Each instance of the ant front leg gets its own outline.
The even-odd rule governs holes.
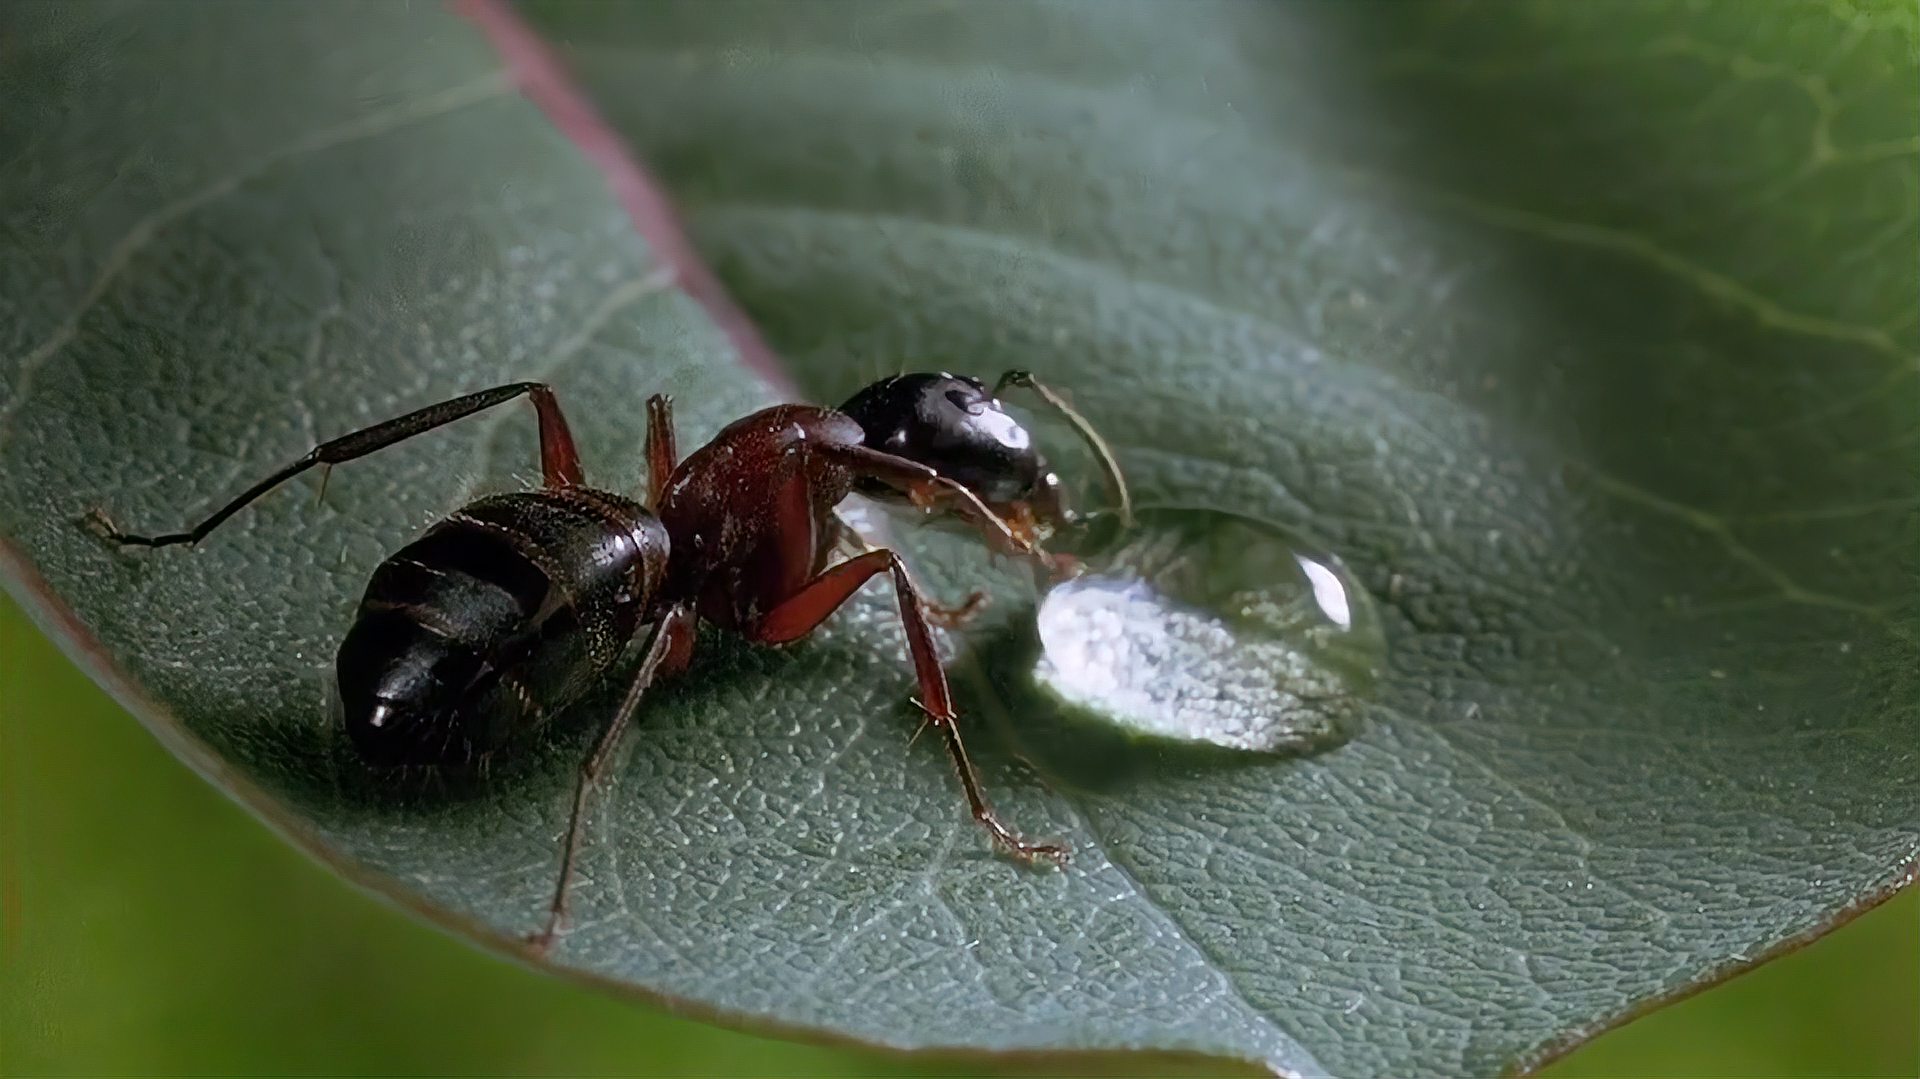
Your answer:
[[[748,633],[754,640],[768,644],[787,643],[807,635],[850,598],[866,582],[883,571],[890,571],[921,697],[920,706],[942,738],[963,787],[972,817],[988,830],[997,845],[1023,861],[1064,865],[1070,850],[1062,844],[1029,842],[1003,823],[988,802],[960,734],[948,684],[933,643],[922,600],[901,559],[892,550],[876,549],[828,568],[774,607]]]
[[[822,445],[814,449],[849,468],[858,475],[882,481],[906,493],[918,505],[929,509],[945,498],[957,502],[962,516],[974,524],[992,549],[1032,559],[1057,576],[1061,568],[1052,555],[1041,549],[1029,530],[1019,528],[992,510],[970,489],[922,463],[859,445]]]
[[[89,523],[107,539],[123,545],[158,547],[180,544],[196,544],[221,523],[284,481],[317,466],[325,468],[371,454],[394,444],[523,395],[530,397],[538,416],[540,452],[544,482],[549,488],[583,484],[581,465],[568,425],[549,386],[534,381],[509,384],[444,401],[323,443],[252,486],[189,530],[152,536],[120,532],[99,509],[89,515]]]

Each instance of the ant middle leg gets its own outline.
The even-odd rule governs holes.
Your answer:
[[[956,630],[964,627],[989,605],[991,596],[983,590],[973,590],[959,604],[949,605],[922,596],[922,604],[929,622],[943,629]],[[822,551],[824,556],[829,557],[842,545],[854,554],[863,554],[878,550],[859,532],[835,512],[829,520],[835,535],[835,544]]]
[[[583,484],[583,475],[572,435],[551,388],[544,383],[520,381],[447,400],[319,444],[303,456],[256,483],[196,525],[182,531],[151,536],[122,532],[98,509],[89,514],[89,523],[106,538],[122,545],[160,547],[178,544],[195,544],[238,511],[287,480],[314,467],[329,467],[368,455],[386,447],[523,395],[529,397],[537,412],[543,480],[549,488]]]
[[[768,644],[786,643],[807,635],[850,598],[866,582],[883,571],[890,571],[920,693],[919,705],[942,738],[961,783],[973,818],[987,829],[997,845],[1022,861],[1064,865],[1071,851],[1061,843],[1028,841],[1003,823],[988,802],[960,734],[949,686],[934,647],[922,598],[897,553],[878,548],[826,569],[767,613],[747,634],[754,640]]]

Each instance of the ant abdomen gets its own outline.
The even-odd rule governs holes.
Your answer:
[[[364,760],[384,765],[457,765],[474,761],[538,727],[598,681],[634,637],[666,566],[669,540],[657,518],[634,501],[589,487],[569,486],[486,496],[444,518],[376,568],[338,655],[337,669],[347,731]]]

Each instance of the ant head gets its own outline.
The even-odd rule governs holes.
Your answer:
[[[988,507],[1012,523],[1025,519],[1049,531],[1067,516],[1059,479],[1036,448],[1032,435],[977,378],[940,373],[916,373],[891,377],[866,387],[838,409],[861,425],[867,447],[926,465],[972,491]],[[860,492],[888,503],[907,504],[908,495],[877,481],[862,481]]]
[[[1079,518],[1067,505],[1060,479],[1037,448],[1031,432],[1006,411],[996,393],[1008,384],[1030,387],[1066,415],[1095,448],[1119,489],[1123,515],[1126,503],[1125,488],[1105,446],[1077,414],[1022,372],[1009,372],[992,391],[978,379],[944,373],[903,374],[865,387],[838,410],[861,424],[866,447],[924,464],[972,491],[989,508],[1029,538],[1038,539]],[[905,493],[871,480],[860,485],[862,493],[896,505],[910,501]]]

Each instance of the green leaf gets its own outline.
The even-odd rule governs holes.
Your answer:
[[[1281,524],[1345,558],[1384,609],[1391,655],[1364,733],[1346,748],[1296,762],[1227,767],[1175,757],[1077,766],[1014,665],[978,711],[1016,716],[1030,754],[1050,765],[1078,841],[1126,872],[1107,911],[1154,911],[1169,946],[1218,978],[1184,1044],[1342,1074],[1480,1073],[1530,1065],[1625,1017],[1748,965],[1911,880],[1920,851],[1916,542],[1920,535],[1920,256],[1915,169],[1920,143],[1911,12],[1719,3],[1416,5],[1100,3],[1024,5],[676,5],[620,14],[590,3],[526,5],[611,121],[668,180],[699,244],[814,397],[830,400],[897,366],[1039,370],[1115,441],[1143,504],[1203,505]],[[999,893],[959,915],[975,936],[1018,921],[1016,900]],[[1084,997],[1023,1003],[1089,1025]],[[973,559],[949,549],[948,593],[971,579]],[[979,1039],[977,1013],[951,1008],[952,1037]],[[1136,971],[1165,961],[1141,948],[1126,961]]]
[[[1189,1050],[1310,1074],[1447,1074],[1525,1067],[1647,1006],[1735,971],[1884,897],[1920,863],[1916,458],[1920,405],[1912,18],[1833,7],[1574,5],[1121,4],[529,6],[613,123],[668,180],[699,244],[818,400],[901,366],[1039,370],[1113,439],[1143,505],[1206,505],[1285,526],[1342,557],[1381,607],[1390,656],[1356,740],[1316,757],[1231,763],[1142,750],[1071,761],[1062,717],[999,657],[1033,617],[1032,595],[962,542],[907,533],[927,577],[950,599],[988,578],[999,600],[970,660],[975,751],[1007,817],[1077,847],[1066,873],[1029,873],[990,855],[918,721],[883,593],[785,653],[707,638],[693,672],[654,695],[598,802],[562,969],[711,1014],[907,1047]],[[555,381],[599,484],[636,487],[643,396],[675,392],[685,447],[766,398],[664,244],[656,261],[580,151],[516,93],[479,31],[432,6],[254,6],[8,7],[0,35],[0,512],[14,591],[177,750],[312,851],[442,921],[501,945],[538,920],[576,767],[603,704],[575,708],[549,743],[468,791],[373,791],[327,720],[331,654],[371,566],[439,512],[533,472],[530,416],[477,418],[338,471],[320,504],[302,480],[189,551],[107,552],[74,522],[97,505],[132,527],[180,525],[315,440],[460,390],[531,375]],[[1066,471],[1096,487],[1063,435]]]

